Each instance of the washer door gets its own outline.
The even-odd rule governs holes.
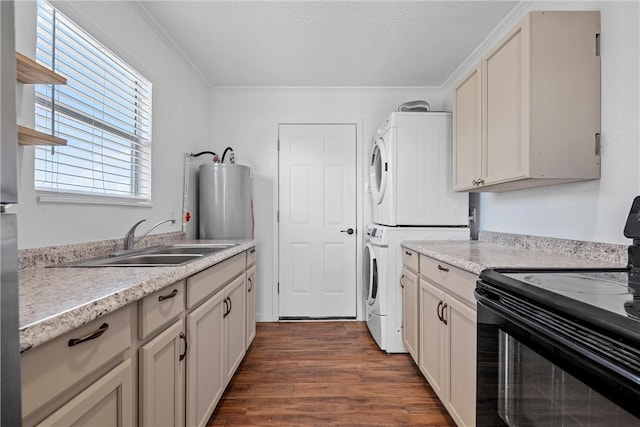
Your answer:
[[[365,301],[369,306],[373,305],[376,301],[378,290],[378,265],[375,253],[375,248],[369,243],[365,245],[363,253],[363,292]]]
[[[384,197],[387,181],[388,168],[387,157],[387,150],[385,142],[382,138],[378,138],[374,143],[371,154],[370,167],[370,186],[373,199],[376,204],[380,204]]]

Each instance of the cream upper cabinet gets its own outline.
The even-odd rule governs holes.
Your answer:
[[[600,130],[600,59],[598,47],[598,37],[600,33],[600,12],[555,12],[532,12],[481,60],[480,65],[456,85],[454,91],[454,189],[461,191],[503,191],[600,178],[599,134]]]
[[[481,175],[481,162],[482,158],[481,143],[481,68],[477,67],[454,88],[454,106],[453,125],[454,151],[453,155],[454,161],[454,171],[453,186],[455,190],[465,190],[475,188],[476,181]]]

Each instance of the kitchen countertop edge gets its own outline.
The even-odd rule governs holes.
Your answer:
[[[40,284],[47,282],[46,277],[62,271],[90,271],[106,281],[112,275],[114,283],[129,271],[135,277],[131,282],[118,289],[118,285],[108,287],[104,294],[79,302],[76,306],[36,318],[25,321],[20,320],[20,350],[23,352],[41,345],[107,314],[117,310],[144,297],[247,250],[255,246],[255,240],[239,242],[237,246],[206,256],[201,259],[181,266],[161,267],[111,267],[89,268],[38,268],[21,270],[20,288],[32,286],[31,291],[38,292],[40,286],[52,286],[55,293],[55,286],[70,286],[65,283],[54,283]],[[24,311],[38,312],[37,304],[23,303],[22,297],[20,303],[21,318]]]
[[[608,261],[598,261],[560,253],[541,252],[529,249],[481,241],[405,241],[401,245],[406,248],[474,274],[478,275],[484,270],[490,268],[618,268],[625,267],[625,264]]]

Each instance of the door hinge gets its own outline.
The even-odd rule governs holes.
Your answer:
[[[277,214],[277,222],[280,222],[280,213],[278,209]]]
[[[278,138],[277,143],[277,150],[280,151],[280,141]]]
[[[278,281],[277,286],[277,292],[279,295],[280,291],[280,285]]]

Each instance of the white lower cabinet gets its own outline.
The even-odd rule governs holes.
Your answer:
[[[227,285],[224,291],[228,305],[225,316],[223,314],[224,326],[224,335],[223,348],[225,348],[225,365],[226,369],[225,382],[225,386],[230,380],[242,361],[245,354],[246,346],[246,284],[245,275],[243,274]]]
[[[447,376],[446,381],[447,386],[444,402],[452,417],[459,425],[468,426],[474,426],[476,417],[475,409],[476,399],[476,312],[453,297],[447,295],[445,302],[444,316],[447,321],[448,331],[445,350],[449,354],[444,358],[447,364],[445,371]]]
[[[444,292],[421,279],[420,282],[420,323],[421,335],[420,339],[419,364],[420,369],[439,398],[444,402],[445,386],[445,346],[447,331],[447,326],[441,321],[440,312],[445,296]]]
[[[421,326],[420,369],[452,417],[459,426],[475,426],[476,342],[476,312],[450,295],[435,287],[425,280],[420,280]]]
[[[226,296],[224,292],[219,292],[193,311],[187,317],[187,324],[189,348],[187,354],[186,422],[187,426],[202,426],[206,424],[222,394],[226,385],[223,367],[225,349],[223,343],[224,332],[223,317],[227,307],[224,303]]]
[[[133,425],[133,419],[132,372],[131,361],[127,359],[107,373],[83,391],[38,424],[40,426],[76,426],[80,427],[111,426],[119,427]]]
[[[407,350],[415,362],[419,364],[419,303],[418,299],[419,293],[419,287],[418,276],[406,267],[404,267],[402,273],[401,281],[403,304],[403,315],[402,330],[403,342]]]
[[[185,357],[187,349],[184,331],[184,321],[180,319],[139,349],[139,418],[141,426],[184,426],[185,420],[184,410],[185,398]]]
[[[257,284],[256,267],[254,266],[248,268],[246,275],[247,279],[246,286],[247,290],[246,311],[247,315],[246,341],[246,349],[248,349],[256,335],[256,300]]]
[[[137,302],[95,320],[22,355],[22,406],[24,426],[178,426],[205,426],[225,389],[244,357],[247,348],[255,335],[255,252],[239,253],[209,268],[146,296]],[[247,270],[247,260],[251,261],[251,268]]]
[[[420,293],[420,326],[419,368],[458,426],[475,427],[476,413],[476,329],[477,317],[473,293],[477,276],[452,266],[420,255],[420,277],[419,281]]]

